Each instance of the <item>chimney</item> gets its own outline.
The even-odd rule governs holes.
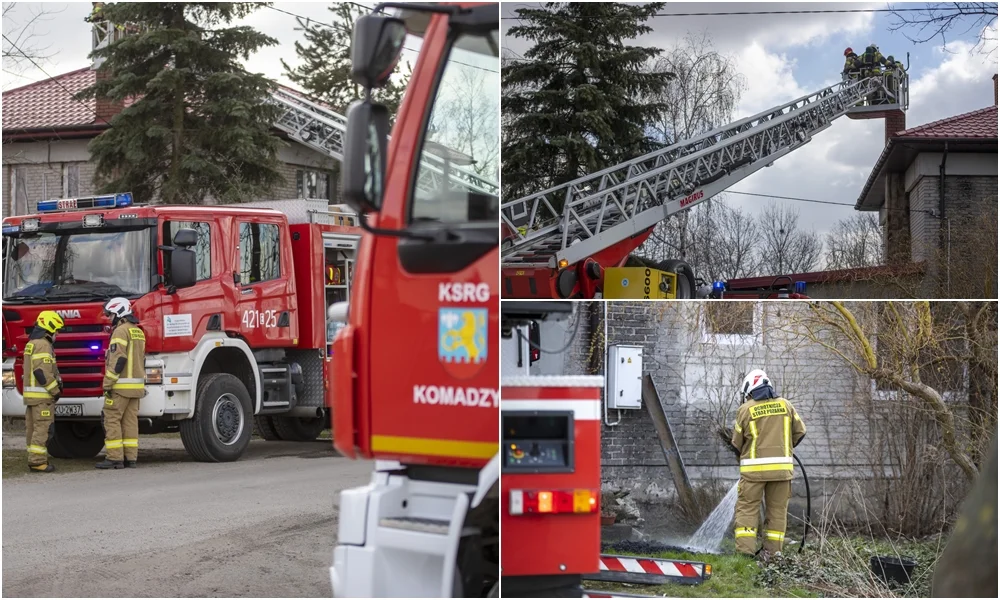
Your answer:
[[[893,136],[897,133],[906,129],[906,120],[905,113],[900,110],[894,110],[890,111],[886,111],[884,119],[885,129],[885,135],[884,142],[887,144],[892,136]]]
[[[993,79],[992,77],[994,84],[994,105],[996,106],[998,103],[998,75],[994,73]]]
[[[92,51],[106,46],[120,38],[123,33],[102,17],[101,12],[104,2],[92,2],[93,9],[91,14],[88,18],[92,27]],[[95,123],[110,122],[111,118],[122,110],[123,104],[119,102],[114,102],[104,97],[96,97],[95,102]],[[96,81],[106,80],[110,78],[110,73],[102,67],[105,60],[94,56],[91,68],[95,73]]]
[[[118,114],[124,107],[123,103],[114,101],[104,97],[98,96],[95,99],[95,123],[106,123],[110,124],[112,117]],[[110,73],[105,69],[98,69],[95,74],[96,80],[99,81],[110,79]]]

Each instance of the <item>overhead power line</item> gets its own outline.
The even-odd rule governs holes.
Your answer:
[[[922,11],[926,12],[928,8],[900,8],[898,9],[832,9],[798,10],[747,11],[705,12],[670,13],[654,13],[652,17],[682,17],[705,16],[740,16],[794,14],[840,14],[917,12]],[[933,10],[942,11],[956,11],[956,14],[962,14],[960,7],[941,7]],[[596,15],[592,16],[581,15],[574,18],[583,19],[600,19],[605,17]],[[511,17],[501,17],[502,20],[523,20],[522,16],[513,16]]]

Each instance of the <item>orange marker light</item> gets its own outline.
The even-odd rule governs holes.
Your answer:
[[[592,512],[594,504],[596,506],[596,499],[590,490],[582,489],[584,490],[574,490],[573,495],[573,512],[578,513],[587,513]]]

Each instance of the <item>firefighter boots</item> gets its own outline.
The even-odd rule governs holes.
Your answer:
[[[55,468],[53,465],[45,463],[47,464],[35,465],[29,465],[28,470],[30,472],[43,473],[55,472]]]
[[[107,459],[97,464],[96,463],[95,468],[103,470],[116,469],[121,469],[125,468],[125,463],[121,460],[111,460]]]

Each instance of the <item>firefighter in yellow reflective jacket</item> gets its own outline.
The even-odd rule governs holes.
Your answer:
[[[132,315],[130,302],[124,298],[113,298],[105,305],[104,312],[112,318],[112,333],[107,355],[103,385],[105,400],[102,416],[105,433],[106,460],[96,465],[97,469],[117,469],[136,466],[138,451],[138,423],[139,401],[145,394],[145,338],[143,330],[138,325],[138,320]]]
[[[29,472],[51,472],[56,469],[48,463],[47,443],[50,426],[54,421],[54,405],[62,393],[63,385],[56,363],[53,346],[55,334],[64,326],[64,321],[56,312],[48,310],[40,313],[25,348],[24,357],[23,401],[26,407],[26,440]]]
[[[777,396],[764,370],[752,370],[746,377],[741,387],[743,402],[738,410],[731,443],[740,453],[740,476],[735,517],[736,548],[739,553],[756,555],[758,531],[763,541],[763,559],[780,553],[784,539],[793,472],[792,450],[802,439],[806,432],[805,425],[789,401]],[[762,498],[765,504],[765,517],[762,530],[757,529]]]

